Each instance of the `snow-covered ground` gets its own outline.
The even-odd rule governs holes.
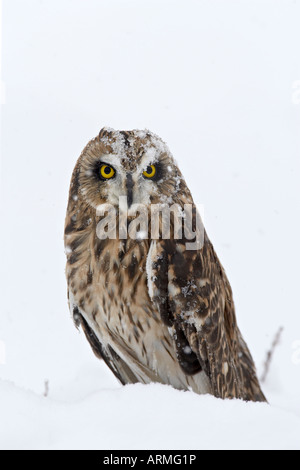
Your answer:
[[[0,404],[0,448],[79,448],[110,449],[159,448],[180,449],[251,448],[300,449],[300,248],[300,199],[299,186],[300,164],[300,0],[282,2],[271,0],[185,0],[3,0],[2,5],[2,80],[5,91],[1,113],[1,231]],[[83,335],[74,328],[67,309],[64,273],[63,228],[69,181],[74,164],[83,147],[105,125],[118,129],[149,128],[166,140],[186,178],[196,201],[204,205],[206,227],[232,283],[240,326],[261,374],[266,353],[279,326],[284,326],[281,342],[276,349],[264,390],[271,404],[248,404],[237,401],[223,401],[158,385],[121,387],[103,364],[94,357]],[[45,380],[49,383],[49,395],[44,398]]]
[[[237,400],[224,402],[209,396],[199,396],[190,392],[179,392],[170,387],[154,384],[147,386],[139,384],[118,388],[105,389],[102,384],[96,392],[87,393],[79,400],[58,401],[54,399],[48,400],[13,386],[9,383],[1,382],[0,402],[1,420],[1,447],[9,449],[148,449],[242,449],[299,449],[300,421],[299,417],[280,408],[262,404],[245,403]],[[8,399],[13,406],[7,406]]]

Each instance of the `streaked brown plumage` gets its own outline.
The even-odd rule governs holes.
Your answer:
[[[107,202],[117,207],[119,196],[126,196],[130,203],[142,203],[148,207],[152,204],[193,204],[193,200],[184,180],[166,145],[155,135],[147,131],[135,131],[121,132],[105,128],[84,149],[75,167],[72,178],[65,227],[65,242],[67,258],[66,270],[70,309],[77,326],[81,325],[96,355],[104,360],[121,383],[154,382],[169,384],[179,389],[191,389],[197,393],[209,393],[221,398],[240,398],[245,400],[266,401],[257,378],[253,360],[237,326],[231,288],[225,273],[206,234],[201,249],[186,250],[186,239],[178,240],[173,235],[168,240],[132,239],[100,240],[96,233],[96,227],[101,218],[96,212],[97,206]],[[104,163],[113,166],[116,177],[108,181],[99,178],[99,169]],[[154,162],[160,177],[147,182],[141,173]]]

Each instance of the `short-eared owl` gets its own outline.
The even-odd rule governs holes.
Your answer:
[[[251,355],[237,325],[231,288],[223,268],[203,227],[201,243],[196,244],[197,223],[200,219],[185,181],[166,145],[159,137],[148,131],[120,131],[104,128],[97,137],[88,143],[78,160],[72,176],[65,228],[66,270],[70,311],[77,326],[81,325],[95,354],[104,361],[122,384],[159,382],[184,390],[192,390],[197,393],[209,393],[221,398],[240,398],[245,400],[264,401]],[[170,229],[168,236],[152,234],[152,206],[168,207],[175,205],[183,210],[182,226],[186,220],[185,207],[192,207],[190,214],[195,232],[180,231],[175,223],[175,213],[169,214]],[[143,205],[149,218],[148,224],[134,237],[121,235],[121,216],[127,209],[126,230],[134,219],[129,209],[137,205]],[[105,216],[111,222],[105,236],[98,233]],[[105,204],[115,209],[108,218],[108,213],[98,210]],[[194,245],[192,239],[190,233],[195,235]],[[160,217],[159,227],[163,224]]]

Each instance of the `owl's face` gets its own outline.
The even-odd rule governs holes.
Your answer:
[[[157,136],[147,131],[115,131],[111,129],[103,128],[98,137],[89,142],[79,160],[78,177],[80,197],[86,201],[89,205],[96,209],[99,205],[108,203],[116,207],[119,206],[119,197],[126,197],[128,208],[133,204],[142,204],[146,205],[163,203],[172,204],[172,197],[178,192],[182,179],[181,175],[165,143]]]

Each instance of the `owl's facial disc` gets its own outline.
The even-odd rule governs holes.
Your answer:
[[[147,168],[140,168],[130,171],[120,167],[115,169],[107,164],[105,166],[101,166],[101,171],[100,176],[101,182],[101,192],[106,195],[106,202],[117,206],[120,202],[120,198],[125,199],[126,197],[128,209],[134,204],[141,204],[150,205],[152,196],[158,192],[157,183],[161,172],[158,166],[153,164],[145,166]],[[105,171],[108,175],[104,174]]]
[[[159,186],[163,179],[166,172],[163,164],[149,156],[144,156],[139,163],[130,168],[117,155],[111,154],[104,154],[95,164],[93,174],[98,180],[95,197],[100,196],[102,201],[98,205],[101,203],[108,203],[113,205],[117,208],[120,204],[120,198],[126,198],[129,209],[133,204],[139,204],[150,205],[153,199],[157,199],[162,190]]]
[[[111,204],[118,210],[120,203],[120,198],[127,201],[128,207],[135,204],[141,204],[148,207],[152,204],[171,203],[173,197],[178,189],[178,170],[166,145],[155,135],[147,131],[116,131],[104,129],[100,132],[99,137],[89,143],[81,156],[80,163],[79,185],[81,194],[84,200],[95,209],[104,204]]]

